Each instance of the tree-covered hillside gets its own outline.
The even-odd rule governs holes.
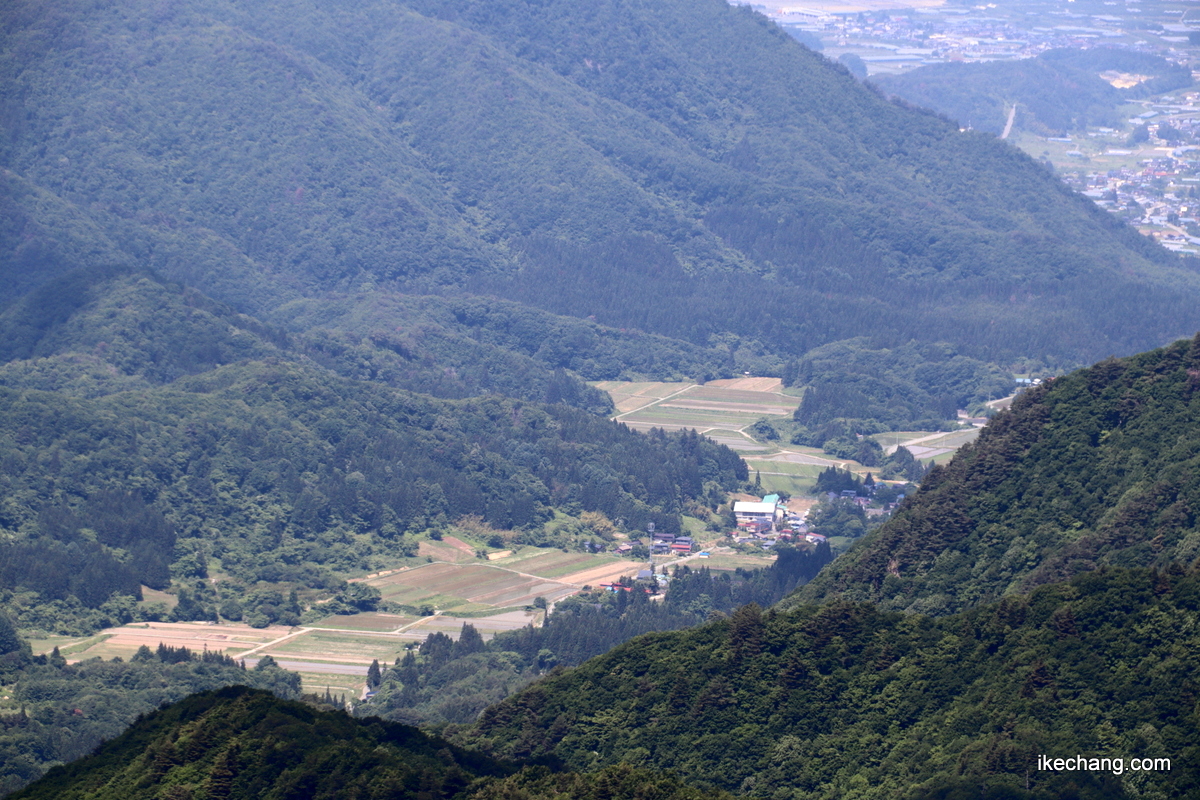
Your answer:
[[[451,800],[558,800],[565,797],[587,800],[723,800],[727,793],[695,789],[668,775],[622,766],[586,775],[499,762],[404,725],[373,719],[358,721],[341,712],[322,711],[240,686],[198,694],[139,720],[125,734],[99,748],[93,756],[49,773],[44,779],[10,797],[31,800],[37,798],[105,800],[145,797],[178,798],[228,798],[232,800]]]
[[[1124,117],[1117,108],[1132,99],[1144,97],[1192,85],[1190,69],[1156,55],[1117,48],[1098,47],[1087,50],[1050,50],[1032,59],[967,64],[951,63],[925,66],[901,74],[877,76],[871,80],[886,92],[947,115],[966,126],[998,135],[1005,129],[1009,109],[1017,103],[1016,127],[1043,135],[1060,135],[1097,126],[1124,127]],[[1117,89],[1099,76],[1109,70],[1148,77],[1134,87]]]
[[[568,2],[397,0],[311,5],[290,0],[248,6],[220,0],[190,0],[165,6],[17,0],[4,6],[0,52],[0,150],[8,222],[1,227],[5,288],[24,290],[74,266],[146,265],[246,312],[265,313],[294,300],[399,287],[420,292],[497,294],[552,311],[737,351],[739,344],[782,359],[834,341],[865,334],[880,346],[947,340],[968,356],[1003,362],[1022,355],[1061,365],[1157,345],[1196,327],[1197,271],[1073,195],[1019,151],[930,115],[889,103],[749,10],[714,0]]]
[[[581,381],[638,378],[647,375],[665,378],[729,376],[729,354],[657,336],[608,328],[586,320],[557,316],[508,302],[481,298],[445,298],[378,293],[291,302],[280,309],[270,325],[145,270],[116,267],[78,270],[52,280],[0,311],[0,382],[5,386],[60,391],[75,396],[90,396],[166,384],[176,378],[249,358],[276,358],[318,365],[346,377],[451,399],[492,393],[541,402],[561,403],[605,415],[614,410],[609,396]]]
[[[840,597],[878,602],[882,607],[944,614],[1105,565],[1164,566],[1172,562],[1193,563],[1200,558],[1200,530],[1195,513],[1200,503],[1200,345],[1199,337],[1127,359],[1110,359],[1021,394],[1010,411],[992,420],[973,445],[961,449],[950,463],[927,474],[920,491],[891,519],[784,604]]]
[[[0,596],[29,628],[79,631],[128,620],[128,603],[111,597],[141,598],[140,585],[157,588],[205,577],[209,560],[239,581],[287,581],[314,589],[335,589],[340,575],[415,552],[415,535],[469,516],[532,538],[557,513],[597,512],[635,530],[652,521],[664,530],[679,530],[681,513],[715,506],[748,475],[735,453],[690,432],[643,436],[583,409],[610,411],[610,400],[556,364],[552,349],[562,328],[540,311],[500,317],[525,323],[500,328],[488,322],[488,305],[440,305],[440,314],[458,313],[461,331],[428,348],[419,337],[285,332],[145,272],[115,268],[72,273],[47,284],[0,313],[0,482],[4,497],[0,510]],[[599,359],[632,347],[634,338],[581,321],[573,325]],[[216,596],[193,608],[195,618],[212,618]],[[549,405],[483,393],[501,387]],[[648,349],[647,359],[688,352]]]
[[[760,798],[1010,798],[1020,800],[1063,798],[1189,797],[1200,791],[1194,705],[1200,686],[1200,573],[1176,565],[1167,570],[1102,568],[1064,583],[943,618],[885,612],[871,605],[840,602],[782,612],[746,606],[727,619],[683,632],[646,635],[558,676],[551,676],[487,711],[460,740],[502,757],[553,755],[577,770],[621,762],[677,771],[685,778]],[[1077,757],[1121,759],[1121,767],[1057,772],[1039,768],[1038,757]],[[1131,766],[1134,759],[1170,759],[1144,770]]]
[[[312,569],[342,571],[369,568],[378,556],[395,558],[416,548],[410,534],[472,514],[499,528],[534,528],[551,519],[553,509],[599,511],[637,529],[652,521],[663,530],[679,530],[679,516],[688,502],[715,502],[747,476],[744,463],[731,451],[689,432],[646,436],[590,414],[563,406],[541,406],[495,397],[449,402],[351,381],[296,364],[251,360],[178,380],[166,387],[79,400],[55,393],[0,388],[0,441],[4,451],[2,528],[11,535],[3,544],[3,586],[38,592],[43,602],[73,596],[94,609],[114,591],[136,595],[138,582],[163,586],[167,564],[191,555],[180,576],[204,575],[206,559],[217,558],[227,572],[246,580],[317,580]],[[113,525],[92,530],[87,519],[97,504],[112,508]],[[139,554],[134,560],[107,551],[114,548]]]

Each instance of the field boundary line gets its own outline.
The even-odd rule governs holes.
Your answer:
[[[297,638],[307,634],[314,630],[313,628],[304,627],[269,642],[265,643],[239,654],[238,658],[244,658],[266,648],[280,644],[290,639]]]
[[[669,399],[678,395],[682,394],[698,384],[690,384],[684,388],[670,394],[662,398],[659,398],[654,402],[635,410],[619,414],[611,418],[615,421],[624,416],[646,410],[655,407]]]

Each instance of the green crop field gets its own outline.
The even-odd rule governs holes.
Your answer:
[[[694,559],[687,564],[692,569],[706,568],[716,570],[732,571],[738,568],[755,569],[769,567],[777,557],[764,551],[763,555],[743,554],[739,553],[725,554],[716,554],[706,558]]]
[[[972,429],[949,432],[934,439],[927,440],[921,443],[926,447],[952,448],[956,449],[966,444],[975,440],[979,435],[981,429],[977,428]]]
[[[472,603],[497,607],[520,606],[532,603],[539,595],[550,601],[560,599],[574,592],[574,587],[541,576],[533,577],[489,564],[433,564],[422,568],[402,571],[370,580],[371,584],[379,588],[384,600],[409,605],[431,605],[438,610],[456,610]],[[578,566],[563,566],[564,574],[580,570]],[[594,557],[573,554],[574,559],[589,559]],[[555,554],[555,560],[565,555],[570,558],[572,554]]]
[[[302,684],[302,691],[323,696],[328,689],[335,701],[343,697],[347,700],[355,700],[359,698],[365,684],[365,677],[358,676],[326,673],[309,672],[299,671]]]
[[[280,659],[294,658],[299,659],[309,658],[348,664],[368,663],[373,659],[378,659],[383,663],[385,659],[390,663],[403,649],[408,640],[393,635],[381,634],[373,635],[323,631],[314,629],[275,645],[269,646],[258,652]]]
[[[815,479],[818,474],[827,467],[820,465],[805,464],[779,460],[756,459],[748,456],[745,460],[750,471],[760,471],[764,476],[769,473],[791,476],[798,476]]]
[[[362,613],[351,615],[332,615],[308,627],[318,628],[341,629],[351,629],[367,631],[393,631],[402,626],[414,621],[416,617],[407,617],[391,614],[369,613]]]
[[[515,560],[502,560],[499,565],[520,572],[547,578],[557,578],[612,562],[618,560],[611,556],[580,553],[563,553],[559,551],[544,551],[531,557],[526,557]]]

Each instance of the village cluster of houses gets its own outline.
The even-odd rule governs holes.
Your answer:
[[[738,531],[732,536],[738,544],[756,544],[768,549],[779,543],[800,540],[816,543],[825,542],[826,536],[808,531],[804,515],[790,510],[778,494],[768,494],[759,501],[738,501],[733,505]]]
[[[671,554],[686,555],[694,552],[696,546],[693,538],[689,536],[679,536],[668,533],[651,531],[649,547],[651,555],[667,555]],[[646,546],[642,539],[632,539],[617,546],[614,551],[617,555],[624,555],[630,553],[635,546]]]

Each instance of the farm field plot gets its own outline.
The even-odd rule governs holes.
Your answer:
[[[592,385],[617,397],[640,397],[652,399],[661,399],[696,384],[690,383],[648,382],[601,381]]]
[[[343,698],[350,700],[358,698],[364,687],[367,668],[361,668],[361,675],[326,672],[315,672],[298,669],[301,678],[302,692],[311,693],[322,695],[328,690],[335,700]],[[285,669],[291,669],[291,666],[284,666]]]
[[[705,386],[734,390],[761,392],[780,392],[782,388],[782,379],[773,377],[741,377],[743,378],[723,379],[709,381]]]
[[[397,615],[370,612],[351,615],[332,615],[320,621],[309,626],[315,628],[340,629],[348,629],[386,632],[393,631],[405,625],[412,623],[416,618]]]
[[[710,383],[705,385],[693,387],[680,396],[690,399],[714,402],[750,404],[757,405],[797,407],[799,403],[798,399],[772,392],[758,391],[751,391],[718,387]]]
[[[755,569],[769,567],[775,560],[775,556],[766,554],[762,556],[736,553],[722,554],[717,553],[707,558],[689,560],[688,565],[693,570],[703,568],[715,570],[732,571],[738,568]]]
[[[556,578],[586,569],[611,563],[617,560],[610,556],[581,553],[564,553],[560,551],[540,549],[533,556],[524,556],[516,560],[506,560],[501,566],[520,572],[547,578]]]
[[[576,587],[587,585],[595,586],[600,583],[610,582],[622,576],[635,576],[639,570],[645,568],[644,562],[614,561],[609,564],[577,572],[562,576],[561,580]]]
[[[301,661],[330,662],[345,664],[369,664],[374,659],[391,663],[408,642],[425,637],[406,637],[402,634],[355,634],[311,629],[277,644],[273,644],[258,651],[255,655],[269,655],[278,660],[288,659]]]
[[[925,440],[922,444],[926,446],[933,447],[955,449],[975,440],[979,436],[981,429],[977,428],[972,429],[948,432],[935,438]]]
[[[930,435],[929,431],[890,431],[871,435],[870,437],[880,444],[887,452],[893,451],[897,445],[903,444],[908,441]]]
[[[763,475],[770,474],[777,474],[815,478],[820,472],[828,466],[831,461],[823,465],[806,463],[782,459],[766,459],[749,457],[745,459],[749,469],[760,471]]]
[[[903,446],[911,452],[913,456],[919,459],[931,459],[953,454],[959,448],[977,438],[981,429],[977,428],[946,432],[897,432],[878,434],[874,437],[884,448],[887,453],[894,452],[897,446]]]
[[[446,610],[470,603],[480,603],[493,606],[510,606],[530,604],[536,596],[543,596],[550,600],[558,599],[573,592],[576,588],[548,579],[521,575],[509,570],[489,565],[476,564],[466,565],[435,564],[370,580],[371,584],[379,588],[385,600],[413,605],[427,603]]]
[[[72,647],[76,647],[89,642],[97,637],[84,637],[61,635],[55,635],[44,638],[27,640],[34,655],[49,654],[55,646],[60,648],[60,652]],[[90,642],[94,644],[98,642]]]
[[[705,436],[718,443],[739,451],[752,452],[763,452],[777,449],[774,447],[760,443],[747,435],[735,430],[735,431],[716,429],[703,432]]]
[[[418,555],[425,557],[430,557],[438,561],[445,561],[455,563],[469,562],[475,559],[475,548],[455,537],[447,535],[440,541],[425,540],[420,542],[418,548]]]
[[[239,624],[212,625],[201,623],[138,623],[104,630],[94,645],[70,655],[69,659],[74,661],[97,657],[108,659],[117,656],[128,659],[143,645],[156,649],[160,643],[173,647],[186,647],[194,651],[210,650],[223,652],[234,657],[259,645],[286,635],[291,629],[279,626],[258,629]]]
[[[718,441],[740,450],[765,450],[774,448],[756,442],[740,432],[763,416],[788,416],[799,406],[799,398],[779,393],[782,387],[779,378],[740,378],[713,382],[702,385],[683,383],[625,383],[613,381],[597,382],[595,387],[608,391],[618,409],[617,419],[636,429],[658,427],[668,430],[692,428],[704,433],[720,431]]]
[[[489,639],[497,633],[526,627],[540,618],[541,612],[528,612],[521,610],[492,616],[467,618],[438,615],[424,618],[407,632],[419,634],[422,639],[435,632],[441,632],[457,640],[464,624],[471,624],[485,639]]]
[[[613,395],[614,400],[614,404],[618,412],[623,413],[631,412],[658,402],[658,398],[639,396],[623,396]]]
[[[659,404],[621,416],[620,420],[633,427],[649,426],[673,429],[694,428],[701,431],[717,428],[738,430],[755,422],[763,414],[759,413],[742,413],[722,409],[670,407]]]

